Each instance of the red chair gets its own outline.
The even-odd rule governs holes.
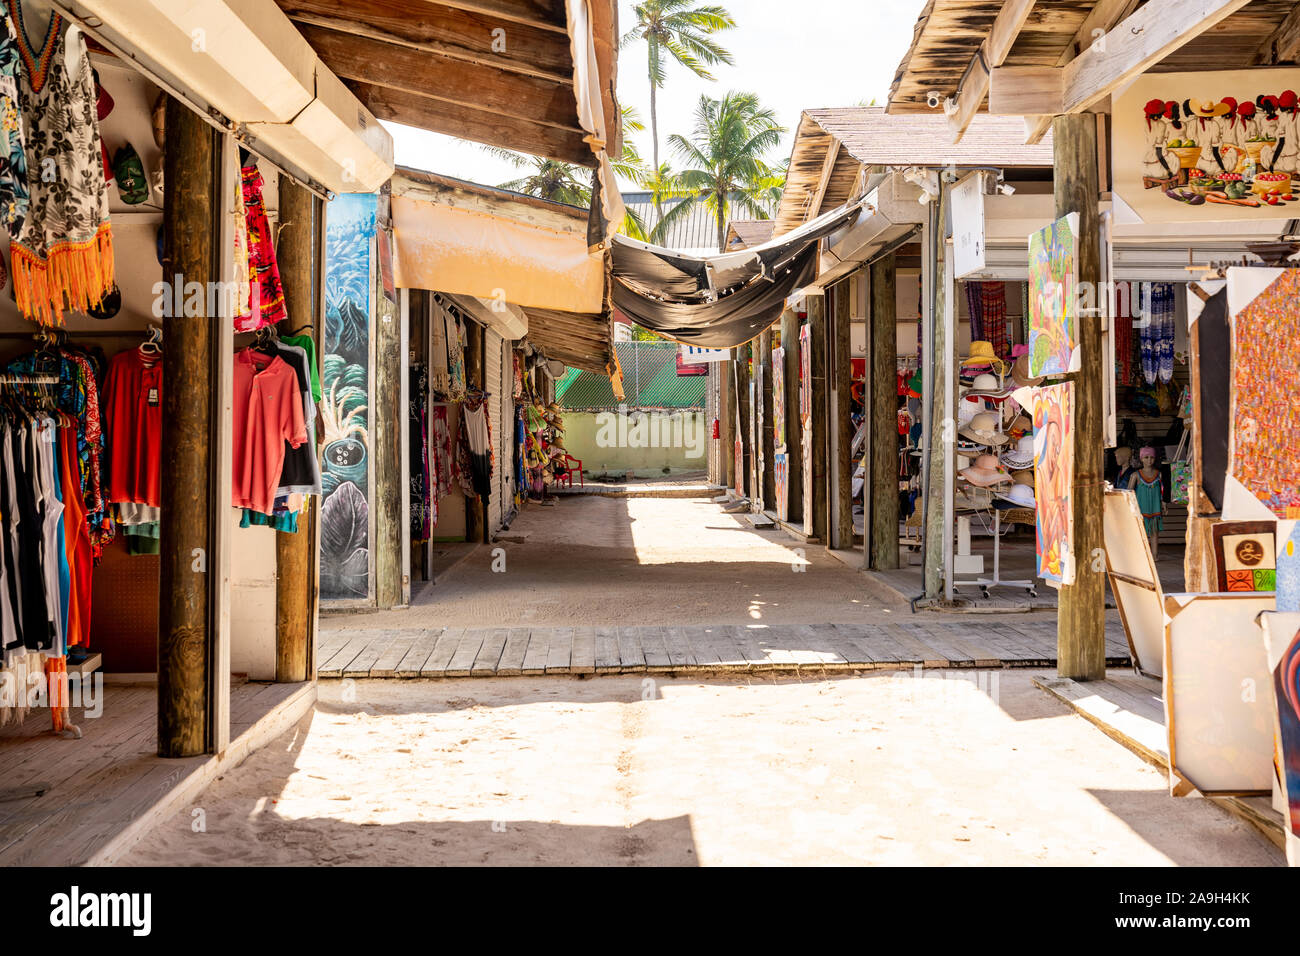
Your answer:
[[[580,488],[585,488],[583,469],[583,462],[566,453],[558,456],[560,461],[564,464],[566,471],[565,475],[563,479],[566,483],[567,487],[572,488],[572,476],[575,470],[577,471],[580,483]]]

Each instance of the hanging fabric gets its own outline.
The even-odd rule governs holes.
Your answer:
[[[256,162],[251,159],[241,169],[242,187],[247,229],[251,299],[248,312],[238,316],[235,321],[236,332],[248,332],[279,323],[287,318],[283,291],[274,246],[274,234],[266,214],[263,193],[264,181]]]
[[[1146,319],[1140,333],[1140,349],[1142,374],[1147,384],[1154,384],[1157,380],[1168,383],[1173,377],[1173,356],[1175,329],[1175,303],[1173,285],[1166,283],[1142,284],[1143,313]]]
[[[409,467],[410,533],[413,541],[422,542],[429,540],[433,526],[437,521],[437,499],[432,490],[428,434],[428,401],[429,379],[424,363],[416,363],[409,367],[408,412]]]
[[[60,14],[53,12],[39,49],[30,48],[21,4],[12,4],[14,23],[13,37],[24,64],[17,84],[21,106],[30,199],[28,213],[10,249],[15,299],[22,315],[46,325],[62,324],[65,307],[85,312],[100,302],[114,286],[114,255],[107,184],[102,173],[102,149],[96,116],[97,94],[81,29],[68,25]]]
[[[1137,294],[1135,283],[1119,282],[1116,286],[1116,312],[1114,326],[1116,372],[1116,383],[1121,386],[1128,386],[1134,384],[1134,347],[1133,320],[1137,304],[1133,297]]]
[[[21,59],[13,20],[6,12],[0,25],[0,217],[11,241],[21,233],[27,215],[30,199],[19,86],[21,69]]]

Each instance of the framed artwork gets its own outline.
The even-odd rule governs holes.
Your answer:
[[[1275,761],[1284,802],[1284,821],[1285,847],[1289,866],[1300,866],[1300,612],[1279,612],[1261,614],[1268,665],[1271,669],[1275,719]]]
[[[1269,690],[1272,677],[1257,616],[1275,608],[1272,594],[1167,594],[1164,671],[1164,697],[1169,745],[1171,795],[1184,797],[1195,792],[1217,796],[1270,794],[1274,773],[1274,716]]]
[[[1036,548],[1037,574],[1053,587],[1074,582],[1072,486],[1073,482],[1073,383],[1067,382],[1035,389],[1033,406],[1036,516]]]
[[[1034,377],[1066,374],[1080,369],[1078,326],[1078,264],[1075,252],[1075,238],[1078,232],[1079,214],[1071,213],[1029,236],[1029,320],[1028,325],[1029,375]]]
[[[1300,69],[1144,73],[1114,98],[1112,106],[1112,164],[1114,193],[1141,221],[1169,223],[1215,221],[1243,222],[1274,218],[1295,218],[1300,207],[1300,192],[1293,189],[1300,166],[1300,121],[1295,90],[1300,90]]]
[[[776,507],[778,515],[783,522],[789,519],[789,456],[787,452],[774,452],[774,467],[776,502]]]
[[[772,392],[774,447],[775,451],[785,451],[787,443],[785,387],[784,382],[784,364],[785,348],[777,347],[772,349]]]
[[[1276,522],[1222,522],[1212,526],[1211,531],[1217,578],[1217,590],[1221,592],[1273,592],[1276,588],[1276,570],[1277,566],[1275,536]]]
[[[1300,520],[1279,522],[1276,537],[1278,545],[1277,559],[1276,590],[1277,611],[1282,612],[1300,612]]]
[[[1164,635],[1164,598],[1135,493],[1128,488],[1106,491],[1104,500],[1103,527],[1108,580],[1120,614],[1136,669],[1145,675],[1158,678],[1163,677]]]

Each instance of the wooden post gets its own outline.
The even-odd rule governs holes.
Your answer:
[[[719,378],[720,396],[719,407],[721,454],[722,467],[721,472],[722,483],[727,490],[734,489],[735,483],[735,458],[734,453],[736,404],[732,362],[715,362],[710,365]]]
[[[1073,538],[1074,584],[1060,587],[1058,617],[1058,675],[1077,680],[1096,680],[1105,678],[1104,614],[1105,570],[1092,556],[1103,552],[1103,404],[1104,358],[1101,345],[1101,316],[1078,314],[1081,369],[1070,377],[1074,384],[1074,435]],[[1097,288],[1100,280],[1100,231],[1096,117],[1091,113],[1056,116],[1053,122],[1055,209],[1058,218],[1072,212],[1079,213],[1079,230],[1074,243],[1080,289]]]
[[[385,296],[377,269],[371,299],[376,303],[373,311],[376,324],[374,366],[375,370],[374,407],[371,414],[371,453],[374,457],[375,487],[373,497],[375,512],[375,594],[377,607],[393,607],[403,603],[403,500],[408,488],[408,478],[403,474],[401,450],[403,435],[407,427],[407,410],[402,404],[401,320],[397,304]],[[383,242],[386,223],[380,222],[376,241]],[[479,360],[481,365],[484,353],[481,342],[481,326]],[[479,386],[483,387],[480,368]]]
[[[871,508],[870,547],[870,566],[879,570],[899,568],[899,520],[897,418],[898,403],[896,365],[897,335],[896,312],[896,256],[892,252],[871,266],[871,346],[868,361],[870,436],[872,447],[869,454]]]
[[[944,438],[952,439],[947,426],[945,371],[949,364],[946,353],[955,348],[955,342],[947,335],[945,304],[950,293],[945,280],[945,260],[948,256],[943,239],[947,215],[940,197],[936,228],[930,231],[930,240],[934,247],[931,281],[934,290],[931,323],[932,346],[928,351],[929,366],[923,370],[923,387],[929,390],[931,397],[930,420],[928,424],[928,447],[924,450],[928,463],[928,496],[926,500],[923,580],[925,597],[932,600],[939,597],[944,560],[944,541],[953,531],[945,524],[945,482],[947,459]]]
[[[826,295],[819,295],[808,298],[811,354],[811,406],[810,427],[812,434],[811,463],[812,474],[804,477],[812,482],[812,516],[805,516],[805,526],[815,538],[824,543],[828,543],[827,485],[828,407]]]
[[[750,479],[752,468],[753,450],[749,444],[749,429],[750,407],[748,398],[749,386],[749,356],[752,348],[748,342],[736,348],[734,362],[736,373],[736,403],[739,413],[739,421],[742,458],[734,464],[739,469],[745,497],[753,497],[754,491]]]
[[[308,663],[307,646],[311,630],[310,583],[313,536],[312,527],[318,498],[312,495],[301,518],[297,533],[276,532],[276,682],[296,682],[306,680]],[[284,291],[287,317],[281,324],[281,334],[288,334],[302,328],[315,340],[315,331],[314,245],[316,233],[313,215],[316,199],[308,190],[282,176],[279,188],[279,217],[277,260]],[[316,450],[316,435],[314,429],[308,436],[309,443]]]
[[[216,316],[175,314],[173,306],[163,320],[165,349],[161,403],[161,495],[157,751],[161,757],[191,757],[208,750],[209,725],[210,583],[208,564],[212,551],[214,516],[226,513],[216,500],[212,455],[214,370],[217,366],[212,336],[219,333]],[[205,120],[171,97],[166,104],[167,141],[164,156],[164,180],[168,185],[164,214],[163,276],[167,283],[183,283],[173,296],[175,302],[189,282],[210,289],[218,256],[213,234],[217,226],[216,210],[220,208],[215,131]]]
[[[788,484],[788,521],[795,523],[802,521],[802,426],[799,411],[799,331],[800,327],[799,314],[788,309],[783,312],[780,330],[780,344],[784,351],[784,390],[785,424]]]
[[[833,463],[835,500],[833,533],[830,546],[837,549],[849,549],[853,547],[854,535],[852,483],[853,463],[850,451],[853,434],[851,418],[851,388],[852,384],[850,327],[851,321],[852,277],[843,280],[834,287],[834,312],[832,365],[831,380],[834,384],[832,425],[838,440],[834,447],[835,459]]]
[[[775,513],[776,503],[775,489],[774,430],[772,390],[772,334],[770,328],[760,334],[758,341],[759,359],[763,369],[762,383],[763,389],[760,399],[763,405],[761,442],[763,451],[762,496],[765,510],[769,510]]]

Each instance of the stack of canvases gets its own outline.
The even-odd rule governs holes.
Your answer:
[[[57,729],[65,729],[67,653],[85,645],[89,633],[91,565],[114,530],[105,505],[112,497],[111,476],[103,475],[101,456],[111,424],[98,392],[103,363],[88,352],[49,338],[38,351],[13,361],[0,375],[4,391],[0,425],[3,465],[0,469],[0,618],[4,669],[0,686],[0,719],[20,718],[30,689],[49,675],[49,700]],[[9,236],[14,298],[21,315],[43,326],[62,324],[66,310],[112,313],[115,294],[113,238],[109,217],[108,182],[112,177],[97,122],[111,107],[111,99],[97,84],[81,33],[56,13],[47,14],[43,24],[24,22],[24,6],[15,0],[0,3],[0,219]],[[123,453],[139,451],[124,440]]]

